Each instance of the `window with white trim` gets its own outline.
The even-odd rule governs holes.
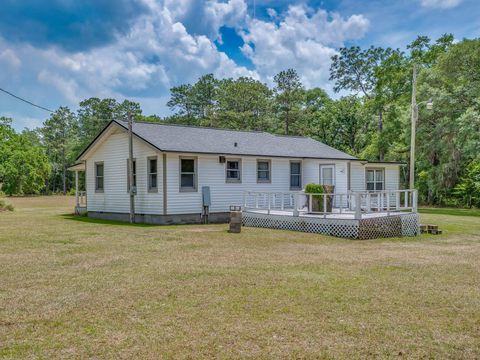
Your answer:
[[[147,160],[148,164],[147,165],[148,187],[148,191],[151,192],[157,192],[158,190],[158,178],[157,174],[158,170],[157,164],[158,165],[157,157],[153,157],[148,157]]]
[[[262,183],[267,183],[271,182],[271,161],[269,160],[257,160],[257,182]]]
[[[385,177],[384,174],[384,169],[367,169],[366,172],[366,187],[367,191],[381,191],[385,189],[384,182]]]
[[[301,161],[291,161],[290,164],[290,187],[291,189],[295,189],[297,190],[302,188],[301,171]]]
[[[102,162],[96,162],[95,165],[95,191],[98,192],[103,192],[104,190],[104,163]]]
[[[193,157],[180,157],[180,191],[197,191],[197,167],[196,163],[197,159]]]
[[[226,182],[231,183],[240,183],[241,181],[241,160],[239,159],[227,159],[226,162]]]

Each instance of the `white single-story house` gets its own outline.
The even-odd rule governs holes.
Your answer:
[[[347,193],[351,191],[371,191],[398,190],[400,185],[399,176],[400,163],[364,161],[307,137],[276,135],[264,132],[230,130],[166,124],[135,122],[133,126],[134,185],[136,189],[135,202],[136,221],[162,224],[175,223],[201,223],[206,193],[210,222],[219,222],[227,220],[230,205],[242,205],[246,191],[262,191],[279,192],[300,191],[309,183],[335,185],[335,193]],[[70,168],[78,176],[78,171],[85,171],[86,197],[84,201],[77,200],[77,207],[86,207],[89,216],[108,219],[129,220],[128,125],[122,121],[111,121],[78,157],[78,164]]]

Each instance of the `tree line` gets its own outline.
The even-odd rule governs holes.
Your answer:
[[[72,186],[71,176],[66,170],[80,152],[111,119],[126,119],[127,113],[132,113],[136,121],[150,121],[224,128],[263,131],[287,135],[308,136],[363,159],[372,160],[409,162],[412,71],[414,63],[417,69],[419,116],[417,133],[416,185],[423,203],[438,205],[480,206],[480,39],[455,41],[453,35],[447,34],[434,41],[422,35],[406,46],[406,50],[377,47],[363,49],[356,46],[341,48],[338,54],[332,57],[330,76],[336,96],[331,97],[321,88],[306,89],[295,69],[286,69],[275,76],[271,86],[249,77],[218,79],[211,74],[202,75],[194,84],[183,84],[172,88],[168,105],[173,115],[168,117],[144,116],[139,104],[127,100],[121,103],[113,99],[90,98],[81,102],[76,113],[62,106],[46,120],[39,130],[14,133],[10,119],[2,118],[0,122],[0,137],[10,140],[1,144],[9,150],[0,154],[0,179],[5,193],[67,193]],[[402,167],[402,178],[405,185],[408,178],[408,167]],[[433,110],[428,110],[424,105],[427,99],[433,99]],[[19,170],[16,164],[20,162],[33,162]]]

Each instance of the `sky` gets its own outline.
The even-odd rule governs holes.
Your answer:
[[[62,0],[2,0],[0,11],[0,87],[51,110],[65,105],[76,111],[79,101],[91,97],[112,97],[120,101],[127,99],[139,102],[145,115],[170,115],[167,105],[170,87],[192,82],[203,74],[212,73],[219,78],[249,76],[271,85],[275,74],[287,68],[296,68],[306,88],[321,87],[334,96],[329,76],[330,58],[343,46],[387,46],[403,49],[420,34],[435,39],[446,33],[453,33],[456,39],[480,37],[480,0],[387,0],[293,1],[269,0]],[[0,92],[0,116],[13,117],[15,129],[39,127],[49,114]]]

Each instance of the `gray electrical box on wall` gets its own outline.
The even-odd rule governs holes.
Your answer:
[[[210,191],[210,187],[208,186],[203,186],[202,189],[202,202],[204,207],[207,206],[211,206],[211,200]]]

